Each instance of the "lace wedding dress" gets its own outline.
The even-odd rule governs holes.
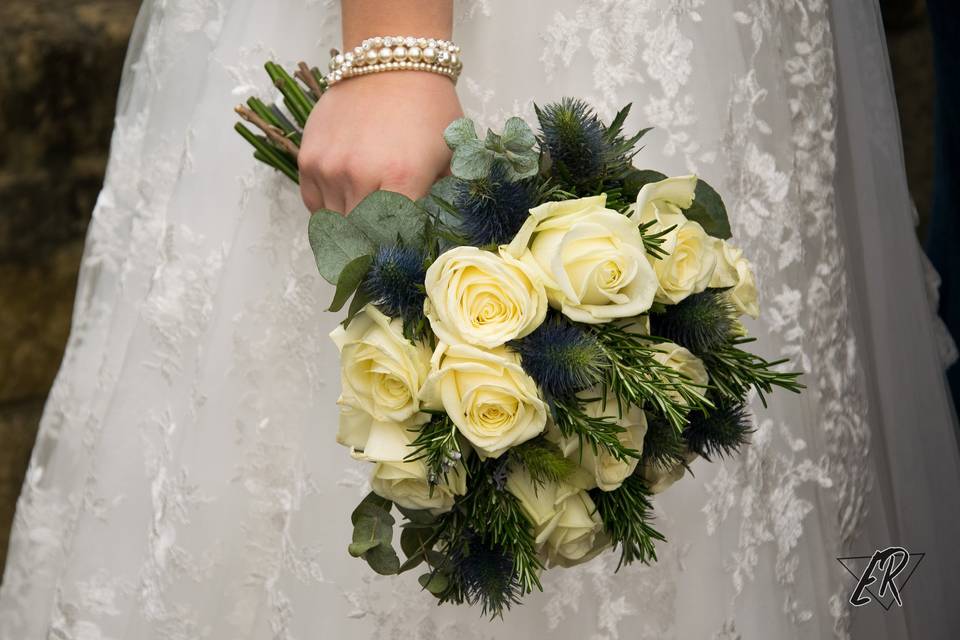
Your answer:
[[[764,315],[750,326],[765,356],[788,356],[806,371],[804,396],[776,393],[768,410],[757,406],[755,442],[738,457],[718,464],[695,463],[690,477],[656,499],[658,522],[669,538],[656,564],[614,571],[613,553],[575,569],[548,573],[543,590],[498,621],[487,621],[474,609],[435,606],[411,576],[381,579],[346,554],[350,511],[366,490],[366,471],[334,443],[338,371],[336,349],[327,337],[339,316],[323,313],[333,293],[318,277],[305,236],[306,216],[294,187],[256,162],[232,129],[232,106],[252,94],[271,95],[261,67],[264,60],[325,62],[328,47],[339,42],[338,3],[330,0],[146,0],[133,37],[123,80],[108,176],[90,227],[69,346],[46,409],[18,511],[0,598],[1,640],[182,640],[360,638],[433,640],[543,637],[563,639],[945,638],[960,629],[960,518],[960,473],[952,410],[942,382],[942,336],[931,313],[905,185],[898,127],[878,10],[873,0],[571,0],[544,2],[476,1],[457,5],[456,35],[467,65],[458,87],[468,114],[487,127],[567,94],[587,98],[608,119],[623,103],[634,102],[631,127],[655,126],[637,163],[671,173],[697,172],[719,188],[727,200],[737,241],[757,265]],[[836,559],[894,545],[928,554],[904,591],[904,607],[849,607],[854,581]]]

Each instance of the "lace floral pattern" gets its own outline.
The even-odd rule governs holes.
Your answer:
[[[78,291],[73,334],[46,412],[19,507],[0,599],[0,638],[56,638],[60,640],[365,637],[414,639],[520,637],[536,634],[557,638],[846,637],[846,609],[832,558],[857,530],[871,482],[864,469],[870,445],[857,345],[850,327],[843,247],[838,237],[833,193],[836,84],[828,5],[822,0],[600,0],[541,3],[461,2],[457,9],[458,40],[471,55],[459,88],[469,115],[492,127],[513,113],[532,117],[532,104],[570,93],[588,98],[606,118],[623,103],[634,101],[633,124],[657,127],[637,162],[700,173],[724,190],[738,241],[756,262],[767,311],[753,332],[766,355],[786,355],[809,372],[804,399],[776,397],[757,423],[753,446],[737,459],[692,467],[696,475],[656,502],[670,545],[660,547],[658,564],[613,572],[615,556],[548,577],[546,591],[501,622],[480,623],[476,612],[437,609],[412,578],[386,581],[346,558],[347,515],[366,485],[357,467],[345,467],[329,421],[337,391],[336,355],[326,337],[334,320],[321,313],[331,293],[316,277],[296,190],[254,163],[228,129],[231,103],[266,90],[259,67],[263,59],[323,58],[322,43],[336,42],[336,3],[329,0],[152,0],[145,2],[128,60],[107,180],[94,214]]]

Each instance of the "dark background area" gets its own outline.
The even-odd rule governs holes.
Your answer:
[[[9,527],[46,395],[56,373],[69,330],[70,317],[85,230],[99,190],[106,162],[116,94],[127,41],[140,0],[1,0],[0,5],[0,138],[5,142],[0,147],[0,572],[5,562]],[[921,234],[930,209],[933,174],[933,115],[934,83],[930,35],[922,0],[883,0],[884,14],[901,118],[910,187],[921,216]]]

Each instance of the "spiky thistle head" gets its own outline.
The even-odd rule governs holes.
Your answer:
[[[495,161],[488,176],[478,180],[458,181],[453,203],[461,215],[461,231],[470,244],[477,246],[510,243],[528,216],[530,208],[536,206],[537,186],[533,179],[511,181],[508,177],[505,165]]]
[[[565,398],[596,385],[600,382],[605,364],[603,354],[596,339],[584,330],[566,320],[558,314],[551,314],[533,333],[519,340],[514,341],[509,344],[520,356],[522,367],[549,397]]]
[[[708,289],[703,292],[691,295],[676,305],[668,305],[663,313],[651,314],[651,334],[664,338],[682,346],[699,356],[708,354],[728,342],[734,336],[736,329],[736,313],[725,290],[717,289]]]
[[[367,293],[373,303],[387,316],[411,321],[422,314],[425,295],[424,285],[426,270],[423,256],[413,249],[399,246],[387,246],[379,248],[376,253],[364,284]]]
[[[609,154],[609,148],[605,134],[606,128],[588,104],[582,100],[566,97],[559,102],[536,108],[536,113],[541,127],[541,144],[549,153],[552,162],[570,175],[577,182],[589,182],[601,176]]]
[[[647,431],[643,440],[642,462],[646,465],[652,465],[662,469],[670,469],[685,462],[687,451],[686,445],[679,431],[663,416],[647,410]]]
[[[749,442],[750,434],[754,431],[748,410],[743,402],[718,402],[714,399],[717,406],[707,414],[696,412],[691,413],[689,424],[683,432],[683,437],[690,451],[697,453],[709,461],[715,457],[723,457],[735,454],[743,445]]]
[[[450,577],[454,587],[463,600],[471,605],[480,604],[484,615],[498,616],[502,614],[503,609],[509,609],[514,604],[518,604],[523,593],[521,586],[515,575],[513,557],[502,549],[484,540],[482,536],[467,528],[449,553]]]

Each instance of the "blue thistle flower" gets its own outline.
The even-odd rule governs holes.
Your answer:
[[[477,246],[508,243],[512,240],[528,216],[529,209],[536,205],[537,186],[533,180],[510,181],[503,163],[495,162],[488,176],[479,180],[467,181],[458,181],[453,203],[461,214],[461,231],[470,244]]]
[[[423,257],[414,249],[397,246],[380,247],[376,253],[364,284],[365,289],[372,302],[387,316],[411,321],[419,317],[422,313],[425,296],[424,284],[426,271]]]
[[[482,608],[482,615],[495,615],[502,614],[502,610],[520,602],[522,590],[514,572],[513,557],[503,550],[485,541],[482,536],[470,529],[466,529],[450,555],[453,578],[467,603],[473,605],[480,603]]]
[[[548,150],[551,159],[560,171],[568,173],[571,180],[576,183],[590,182],[602,176],[611,149],[606,137],[606,128],[595,114],[590,106],[582,100],[565,97],[560,102],[548,105],[542,109],[537,107],[536,112],[541,128],[542,145]]]
[[[651,315],[651,333],[685,347],[698,356],[703,356],[728,343],[733,334],[736,314],[725,289],[708,289],[701,293],[691,295],[676,305],[668,305],[663,313]]]
[[[519,340],[513,341],[510,345],[520,356],[522,367],[549,397],[564,398],[594,386],[599,383],[604,365],[603,355],[595,338],[579,327],[565,320],[557,313],[549,317],[531,334]]]
[[[691,413],[689,423],[683,432],[683,437],[690,451],[697,453],[709,461],[714,457],[725,457],[736,453],[740,447],[748,442],[750,434],[754,431],[746,405],[741,402],[717,402],[717,408],[705,414],[698,412]]]

